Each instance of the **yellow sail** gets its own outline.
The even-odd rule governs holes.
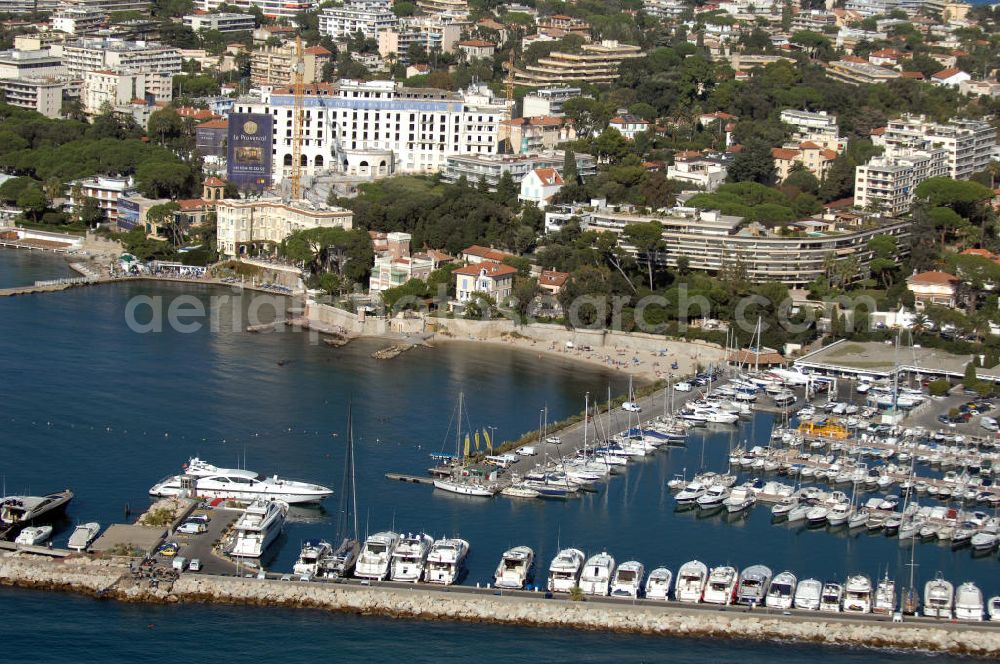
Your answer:
[[[489,433],[485,430],[484,429],[483,434],[485,441],[486,446],[488,451],[492,453],[492,447],[491,440],[489,436]]]
[[[468,433],[467,432],[465,439],[465,452],[464,456],[468,457],[469,455],[470,457],[470,437]]]
[[[480,450],[480,432],[477,430],[474,437],[475,448],[477,452]]]

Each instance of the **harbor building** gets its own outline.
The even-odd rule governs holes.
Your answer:
[[[392,81],[359,81],[342,80],[336,84],[314,84],[306,87],[302,150],[302,166],[305,176],[326,172],[367,177],[383,177],[398,173],[435,173],[444,169],[450,157],[462,155],[494,155],[498,149],[500,124],[507,106],[483,86],[473,86],[462,92],[425,88],[410,88]],[[272,165],[274,181],[278,181],[292,172],[294,98],[290,89],[282,88],[263,93],[260,97],[239,99],[235,106],[236,113],[267,114],[273,117]]]
[[[641,47],[617,42],[613,40],[605,40],[598,43],[581,45],[581,53],[570,53],[554,51],[547,56],[539,59],[537,64],[529,64],[514,70],[515,83],[532,87],[548,87],[559,84],[579,82],[600,83],[609,83],[619,78],[619,65],[627,59],[645,57]]]
[[[750,280],[756,283],[774,281],[801,288],[827,273],[829,260],[840,262],[855,259],[859,268],[854,280],[866,275],[873,255],[867,244],[872,237],[889,235],[896,238],[902,256],[907,253],[905,240],[910,234],[910,221],[895,219],[878,220],[858,214],[831,214],[790,223],[783,228],[768,228],[736,216],[690,207],[675,207],[652,214],[639,214],[626,207],[619,209],[600,206],[582,213],[582,229],[621,234],[628,224],[655,222],[662,224],[664,248],[654,258],[662,266],[674,269],[680,256],[685,257],[691,269],[717,273],[726,265],[741,264]],[[622,248],[634,254],[638,253],[635,248],[620,240]]]
[[[374,1],[352,0],[340,6],[325,7],[318,16],[320,34],[336,40],[346,39],[360,32],[365,38],[377,40],[381,31],[395,29],[399,24],[399,19],[393,12],[389,2],[378,0]]]
[[[252,32],[255,27],[255,20],[253,15],[248,13],[231,13],[190,14],[183,17],[184,24],[196,32],[211,30],[223,33],[244,32]]]
[[[305,200],[286,202],[277,197],[254,200],[220,200],[216,204],[217,241],[219,254],[231,258],[243,255],[253,248],[264,253],[272,253],[275,247],[295,232],[317,228],[339,228],[349,230],[353,224],[353,212],[342,208],[319,208]]]

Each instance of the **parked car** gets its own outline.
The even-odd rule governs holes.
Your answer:
[[[622,409],[628,412],[637,412],[635,413],[641,412],[641,408],[638,403],[634,402],[624,402],[622,405]]]
[[[981,416],[980,421],[980,427],[988,431],[995,432],[1000,430],[1000,426],[995,418],[986,416]]]
[[[674,385],[674,390],[681,392],[689,392],[693,389],[691,384],[687,382],[680,382]]]
[[[207,526],[204,522],[195,520],[187,520],[177,528],[177,533],[190,534],[199,534],[207,531]]]
[[[527,445],[521,447],[516,450],[516,453],[520,456],[534,456],[538,454],[534,446]]]

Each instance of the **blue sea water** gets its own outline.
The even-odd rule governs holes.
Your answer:
[[[148,505],[147,488],[195,453],[216,463],[313,480],[338,488],[342,467],[347,401],[354,403],[361,530],[426,531],[436,536],[459,534],[472,542],[467,583],[489,581],[501,552],[516,544],[532,545],[543,568],[561,546],[575,545],[590,553],[607,549],[621,562],[632,558],[675,570],[688,559],[742,567],[759,562],[822,579],[842,579],[850,572],[905,577],[910,550],[883,536],[843,535],[771,525],[766,508],[758,507],[746,519],[699,518],[695,512],[678,513],[664,483],[674,475],[704,467],[722,470],[730,445],[766,440],[773,422],[765,414],[729,433],[719,429],[692,437],[686,450],[673,450],[633,466],[599,492],[566,502],[469,499],[383,478],[386,471],[425,474],[431,452],[453,449],[446,432],[457,394],[464,391],[472,426],[495,427],[500,440],[534,428],[545,405],[552,420],[582,410],[584,393],[622,392],[628,382],[619,375],[507,348],[455,343],[432,349],[416,349],[388,362],[369,358],[379,341],[358,341],[338,350],[315,344],[300,333],[248,334],[223,314],[219,331],[136,333],[126,325],[125,309],[134,297],[160,297],[164,306],[181,295],[204,302],[232,291],[188,285],[132,283],[0,300],[0,471],[7,492],[47,492],[71,486],[77,494],[55,543],[64,544],[74,521],[120,522],[127,504],[136,512]],[[82,598],[0,590],[0,612],[18,621],[0,620],[0,638],[17,652],[32,647],[31,661],[122,661],[176,655],[178,644],[191,636],[221,652],[237,649],[297,662],[335,652],[372,659],[401,648],[413,660],[540,658],[545,661],[804,661],[818,656],[853,662],[895,661],[891,654],[794,646],[616,636],[536,629],[382,620],[310,612],[199,606],[127,606]],[[974,579],[988,596],[1000,593],[995,556],[973,559],[968,552],[925,543],[916,549],[918,583],[940,570],[956,583]],[[274,570],[289,570],[304,539],[331,535],[336,495],[324,510],[297,509],[267,563]],[[34,260],[26,267],[18,252],[0,250],[0,285],[61,275],[64,266],[52,258],[50,275]],[[52,640],[54,612],[60,638]]]

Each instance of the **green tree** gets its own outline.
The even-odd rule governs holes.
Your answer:
[[[23,189],[18,195],[16,200],[16,204],[32,221],[37,223],[40,217],[47,207],[48,201],[40,187],[36,185],[32,185]]]
[[[512,307],[514,312],[517,316],[519,321],[523,324],[527,322],[526,318],[533,302],[538,293],[538,284],[535,278],[517,276],[512,289]]]
[[[637,249],[647,268],[650,290],[653,290],[653,272],[658,250],[662,247],[663,243],[662,237],[663,229],[662,225],[656,221],[632,224],[626,225],[623,231],[624,238]]]
[[[776,172],[775,163],[769,146],[761,141],[754,141],[746,146],[737,154],[728,170],[728,181],[733,182],[755,182],[767,185],[774,183]]]
[[[870,265],[872,273],[878,275],[884,288],[888,288],[893,280],[893,275],[897,267],[898,252],[896,238],[886,235],[878,235],[868,241],[867,248],[874,253]]]
[[[517,205],[519,190],[518,186],[516,185],[510,172],[505,170],[499,179],[496,191],[496,200],[501,204],[509,207],[513,207]]]
[[[564,162],[562,175],[565,185],[574,185],[579,184],[579,178],[575,154],[573,150],[567,147],[564,152]]]

